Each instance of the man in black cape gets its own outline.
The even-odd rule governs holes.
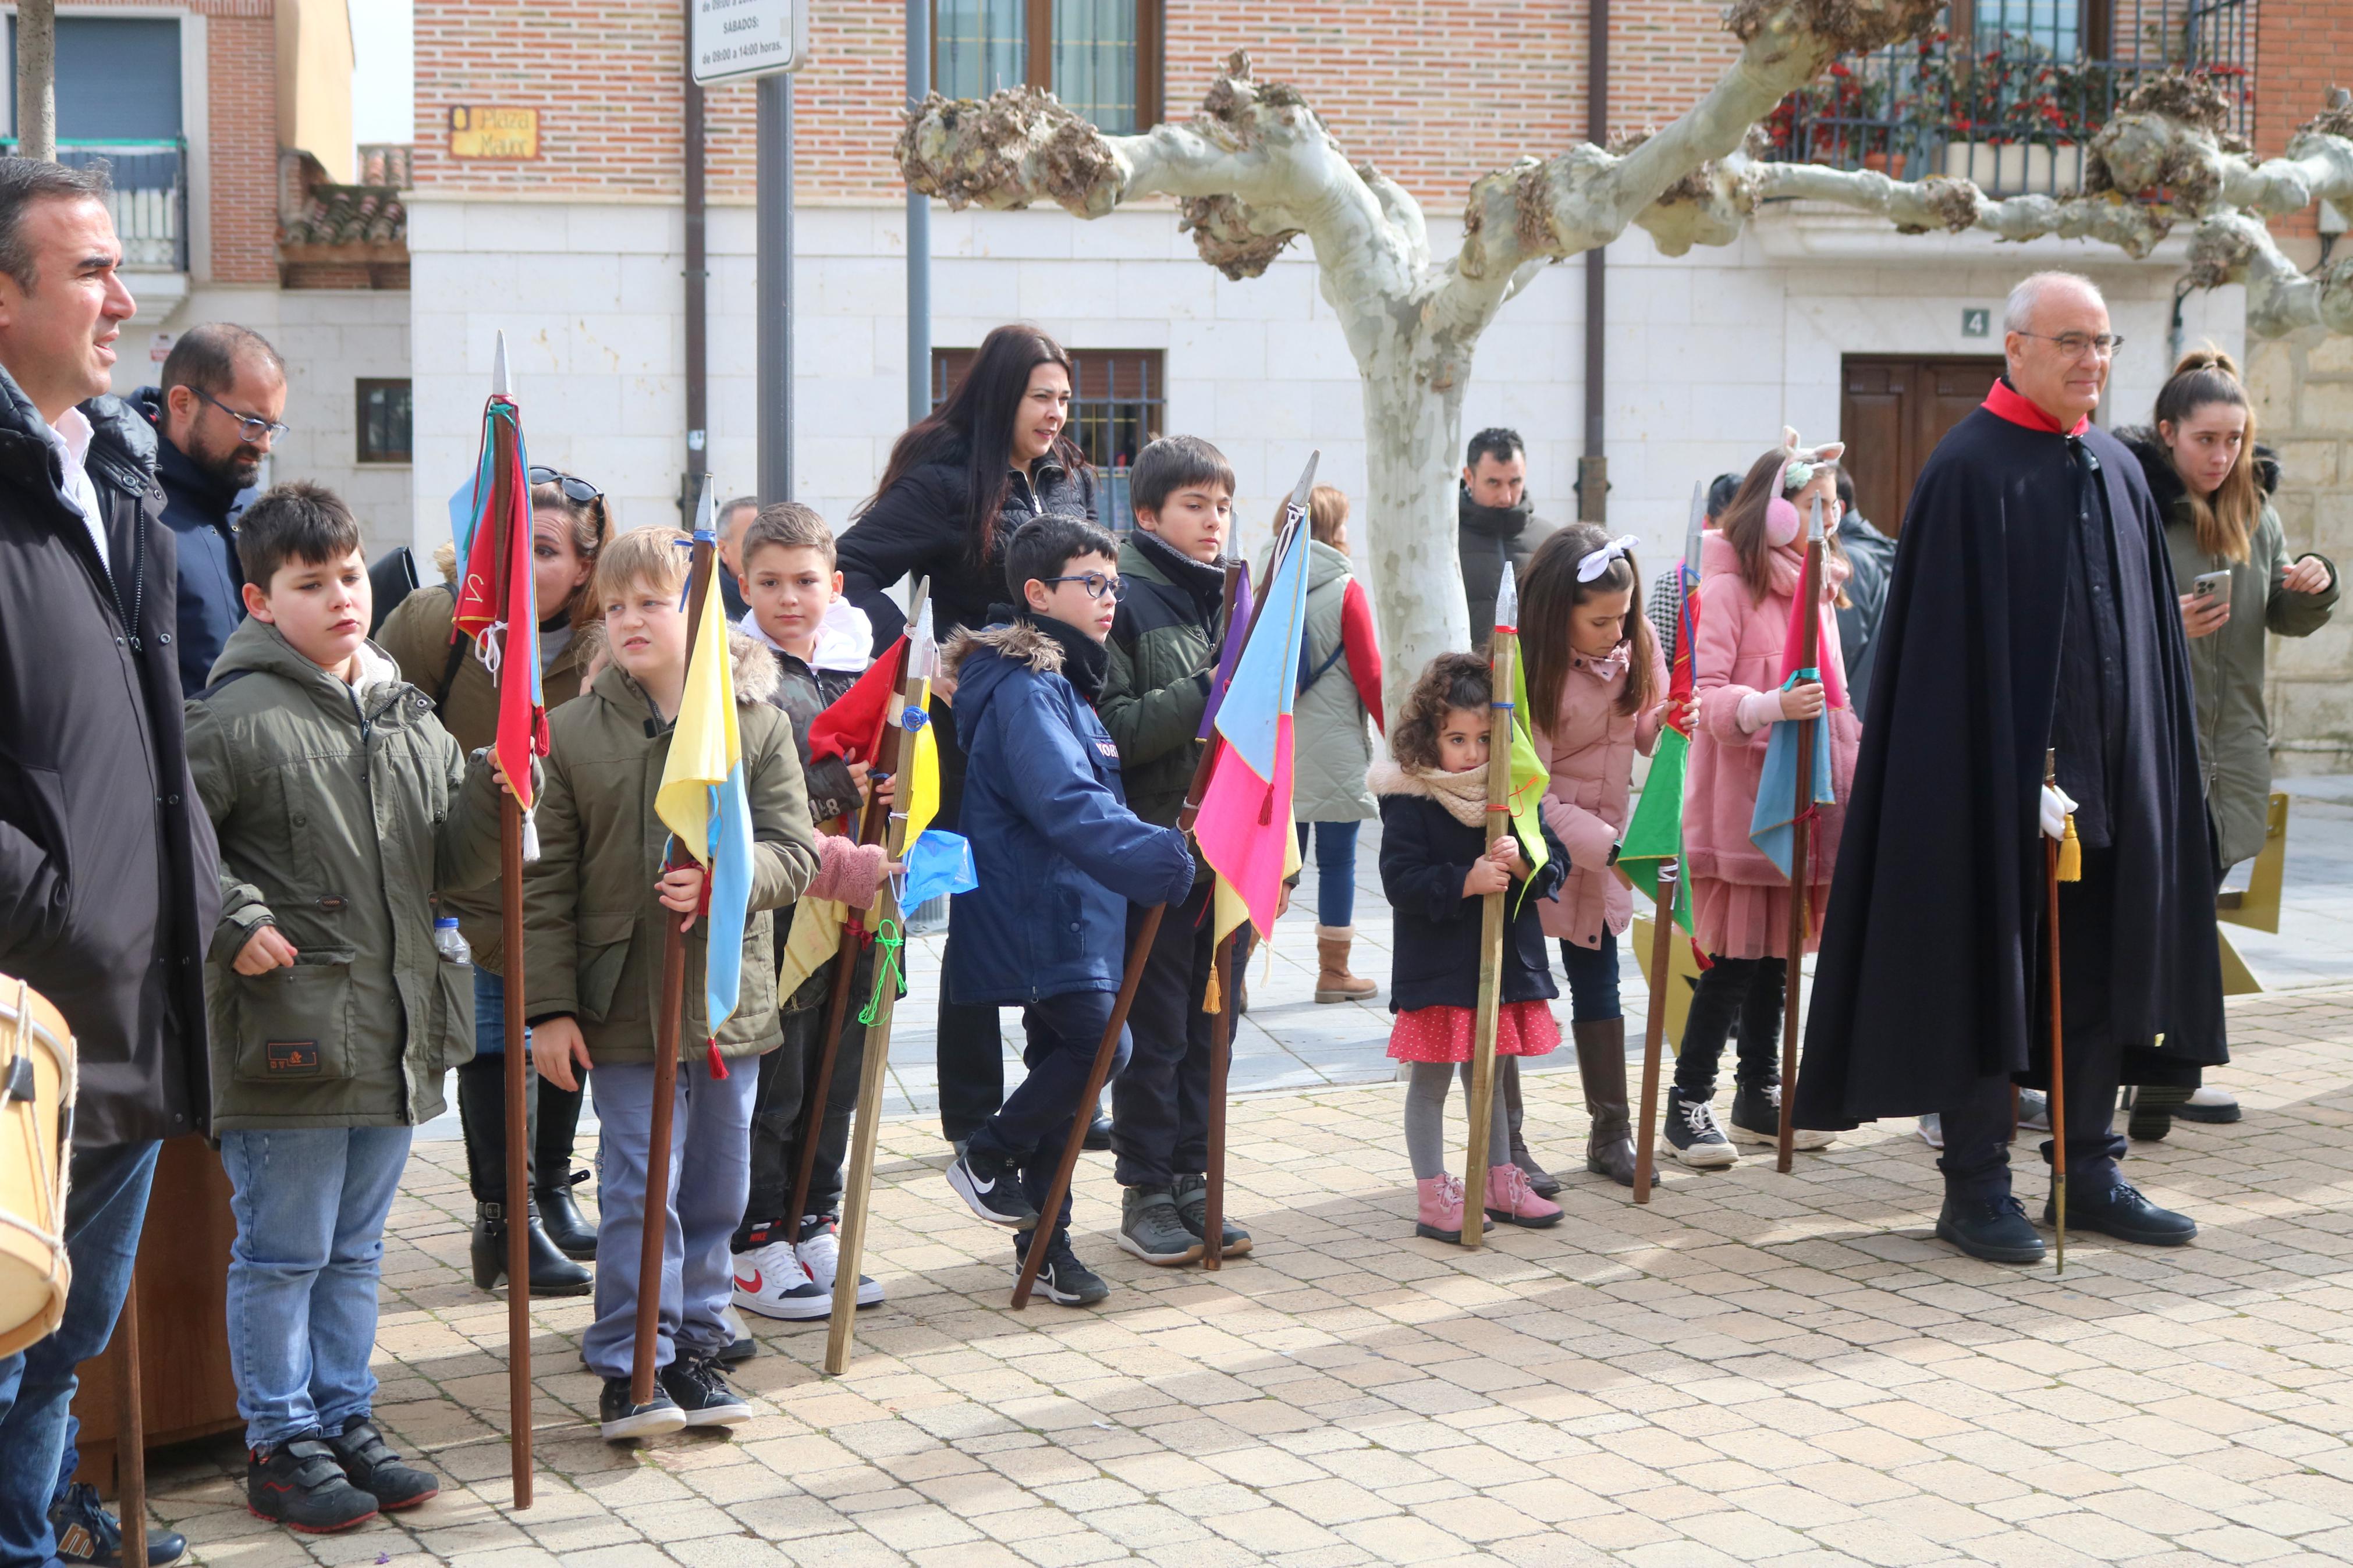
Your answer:
[[[2104,300],[2086,279],[2043,272],[2019,284],[2005,312],[2007,374],[1930,456],[1904,521],[1823,936],[1794,1115],[1799,1127],[1840,1131],[1879,1117],[1941,1112],[1947,1194],[1936,1233],[1969,1255],[2002,1262],[2039,1262],[2042,1240],[2009,1191],[2010,1088],[2048,1084],[2044,832],[2056,837],[2071,806],[2083,845],[2083,878],[2059,893],[2070,1223],[2137,1243],[2179,1246],[2196,1234],[2189,1217],[2154,1206],[2117,1175],[2125,1143],[2111,1128],[2118,1084],[2195,1083],[2198,1068],[2225,1060],[2211,869],[2185,645],[2161,521],[2136,461],[2112,436],[2090,424],[2116,348]],[[2043,790],[2045,749],[2056,749],[2058,792]]]

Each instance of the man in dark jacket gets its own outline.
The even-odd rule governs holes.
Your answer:
[[[261,336],[235,324],[216,322],[195,326],[181,335],[164,363],[160,387],[142,387],[132,400],[158,435],[156,468],[166,497],[164,520],[176,536],[179,574],[176,645],[184,693],[192,698],[208,686],[211,668],[245,613],[234,533],[239,495],[259,484],[263,461],[286,426],[279,423],[288,396],[283,361]]]
[[[1844,588],[1848,604],[1837,611],[1841,649],[1852,702],[1857,711],[1863,711],[1875,663],[1879,625],[1883,613],[1897,544],[1855,510],[1853,481],[1843,463],[1838,468],[1836,481],[1841,511],[1836,536],[1852,571]]]
[[[0,157],[0,971],[23,977],[58,1008],[76,1037],[79,1083],[65,1226],[73,1279],[60,1328],[0,1368],[0,1564],[47,1564],[58,1551],[51,1509],[86,1508],[74,1522],[100,1534],[94,1503],[61,1484],[72,1468],[69,1412],[78,1364],[106,1346],[128,1287],[160,1139],[204,1130],[208,1098],[202,962],[219,909],[216,842],[187,772],[175,639],[176,551],[153,473],[153,434],[130,407],[106,394],[120,328],[136,308],[116,271],[122,255],[104,203],[104,176],[40,162]],[[185,1542],[150,1538],[151,1552],[176,1557]]]
[[[1501,426],[1480,430],[1470,441],[1460,489],[1458,549],[1473,644],[1482,645],[1493,628],[1495,603],[1504,565],[1508,560],[1517,579],[1525,580],[1533,552],[1558,526],[1535,516],[1526,492],[1526,464],[1524,443],[1518,432]]]
[[[2192,1083],[2200,1068],[2223,1060],[2221,979],[2189,672],[2161,521],[2137,465],[2119,441],[2090,423],[2116,345],[2100,293],[2085,279],[2044,272],[2018,286],[2006,314],[2008,374],[1930,456],[1907,510],[1823,937],[1794,1110],[1798,1127],[1837,1130],[1889,1115],[1941,1114],[1946,1197],[1936,1234],[1970,1256],[1999,1262],[2038,1262],[2044,1246],[2010,1185],[2010,1085],[2026,1082],[2063,1096],[2069,1223],[2137,1244],[2181,1245],[2196,1235],[2189,1217],[2157,1207],[2121,1179],[2116,1162],[2126,1146],[2111,1128],[2118,1083]],[[2045,839],[2060,839],[2071,812],[2081,841],[2082,876],[2057,888],[2063,1068],[2052,1079]],[[2056,786],[2045,785],[2045,758],[2055,752]]]

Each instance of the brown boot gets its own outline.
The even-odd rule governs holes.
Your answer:
[[[1505,1098],[1511,1161],[1526,1175],[1531,1190],[1542,1197],[1548,1198],[1559,1193],[1561,1183],[1532,1157],[1523,1136],[1524,1111],[1518,1058],[1504,1058],[1499,1060],[1501,1086]]]
[[[1571,1024],[1590,1122],[1587,1160],[1588,1171],[1609,1175],[1620,1185],[1632,1186],[1636,1154],[1630,1139],[1624,1047],[1625,1034],[1623,1018]]]
[[[1354,926],[1330,927],[1319,924],[1315,929],[1320,964],[1314,998],[1317,1004],[1367,1000],[1379,990],[1376,982],[1353,975],[1347,967],[1354,936]]]

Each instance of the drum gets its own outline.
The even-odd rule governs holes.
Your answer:
[[[64,1311],[71,1273],[64,1237],[77,1070],[71,1033],[57,1009],[22,981],[0,974],[0,1354],[15,1353],[55,1331]]]

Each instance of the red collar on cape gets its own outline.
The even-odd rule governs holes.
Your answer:
[[[2063,431],[2056,420],[2042,408],[2020,394],[2002,377],[1996,380],[1982,405],[1986,410],[2010,422],[2026,428],[2051,433],[2063,433],[2070,437],[2080,437],[2089,426],[2088,416],[2080,417],[2073,428]]]

